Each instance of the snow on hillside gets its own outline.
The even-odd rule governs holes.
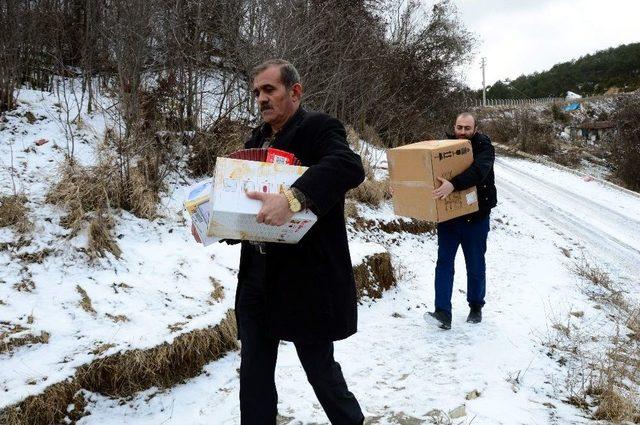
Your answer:
[[[64,237],[70,232],[60,225],[62,210],[43,202],[46,192],[57,180],[56,169],[63,161],[65,138],[55,112],[58,99],[54,95],[23,90],[19,96],[20,108],[10,114],[0,137],[0,156],[3,165],[11,163],[11,145],[18,176],[18,186],[29,198],[30,217],[34,225],[27,246],[0,251],[2,268],[0,298],[5,304],[0,309],[0,321],[23,326],[33,333],[44,331],[50,334],[49,343],[18,348],[12,355],[0,354],[1,369],[0,378],[0,407],[14,403],[72,375],[75,368],[96,358],[127,349],[152,347],[190,330],[217,324],[232,305],[239,248],[220,244],[215,251],[196,247],[187,229],[182,209],[184,190],[176,181],[170,182],[170,190],[161,201],[160,218],[152,222],[139,219],[125,211],[119,216],[115,230],[123,255],[119,261],[112,256],[95,265],[89,265],[86,256],[75,249],[86,247],[87,231],[69,240]],[[105,117],[97,115],[83,118],[85,130],[80,130],[81,138],[76,148],[76,157],[82,163],[93,164],[95,143],[104,133]],[[213,287],[211,276],[219,281],[227,296],[219,302],[210,297]],[[15,260],[26,253],[41,253],[50,249],[39,264]],[[14,243],[18,237],[10,228],[1,228],[0,243]],[[78,287],[85,291],[92,303],[93,312],[83,310],[80,305],[82,297]],[[30,292],[17,290],[15,286],[26,280],[33,281],[34,287]],[[40,119],[29,125],[23,116],[29,110]],[[42,137],[50,141],[40,147],[33,143]],[[11,185],[3,185],[3,196],[10,193]],[[3,180],[10,181],[5,173]]]

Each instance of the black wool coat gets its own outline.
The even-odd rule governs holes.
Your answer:
[[[474,160],[471,166],[460,174],[452,178],[451,181],[456,191],[466,189],[476,185],[477,190],[479,211],[463,216],[471,219],[476,218],[485,217],[497,203],[497,192],[495,184],[494,168],[495,154],[495,149],[492,144],[490,139],[487,135],[476,132],[470,141],[472,145],[473,157]],[[447,135],[450,139],[456,136]]]
[[[322,113],[310,112],[300,108],[276,136],[271,146],[294,154],[308,170],[292,185],[303,193],[311,203],[313,211],[319,219],[298,244],[265,243],[266,325],[271,337],[298,342],[323,342],[344,339],[357,331],[357,304],[355,284],[349,250],[344,215],[345,192],[356,187],[364,180],[364,171],[360,157],[349,148],[344,127],[338,120]],[[252,274],[248,272],[257,248],[243,241],[238,279],[239,286]],[[244,148],[259,148],[269,134],[269,126],[263,125],[254,130]]]

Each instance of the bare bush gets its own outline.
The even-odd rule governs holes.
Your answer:
[[[191,150],[188,161],[189,171],[195,176],[211,176],[213,173],[217,157],[224,157],[237,150],[242,149],[249,132],[246,125],[238,121],[235,121],[225,118],[215,122],[213,125],[206,129],[196,131],[194,135],[188,142]]]
[[[640,121],[640,95],[625,99],[615,113],[612,118],[616,124],[616,137],[610,142],[611,150],[611,161],[614,166],[614,173],[625,185],[634,190],[640,190],[640,167],[637,166],[640,162],[640,128],[637,126]]]
[[[601,287],[609,291],[613,290],[613,283],[608,273],[594,263],[594,260],[590,260],[586,258],[581,258],[583,259],[577,260],[573,263],[572,270],[576,275],[585,279],[597,286]]]
[[[492,116],[480,119],[482,131],[489,135],[493,141],[501,144],[513,146],[517,149],[531,154],[544,155],[552,155],[556,150],[556,143],[553,134],[553,126],[540,120],[533,111],[524,109],[511,112],[505,112]]]
[[[552,125],[542,122],[531,112],[525,110],[523,111],[517,111],[514,115],[514,119],[517,127],[516,144],[520,150],[528,153],[545,155],[552,154],[555,150],[555,145],[553,135],[553,129]]]
[[[548,110],[548,111],[553,121],[559,123],[563,125],[567,125],[572,120],[569,114],[563,110],[561,106],[558,102],[553,102]]]
[[[513,144],[517,135],[517,128],[515,120],[511,114],[501,113],[493,116],[484,118],[481,116],[479,117],[480,127],[482,131],[491,137],[492,141],[500,144],[507,145]]]
[[[574,147],[557,147],[551,155],[551,159],[555,162],[561,165],[569,167],[575,167],[581,162],[582,154],[581,149]]]

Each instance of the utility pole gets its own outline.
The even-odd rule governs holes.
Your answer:
[[[482,82],[483,90],[482,95],[483,93],[482,106],[486,108],[486,90],[485,77],[486,59],[484,56],[481,60],[482,76]]]

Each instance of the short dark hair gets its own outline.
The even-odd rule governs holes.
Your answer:
[[[478,126],[478,121],[476,117],[473,113],[465,111],[457,115],[456,120],[461,117],[471,117],[474,121],[474,128],[477,128]]]
[[[281,81],[288,90],[294,85],[300,82],[300,76],[293,64],[283,59],[269,59],[254,67],[251,72],[250,76],[252,81],[259,74],[272,66],[277,66],[280,68],[281,76]]]

